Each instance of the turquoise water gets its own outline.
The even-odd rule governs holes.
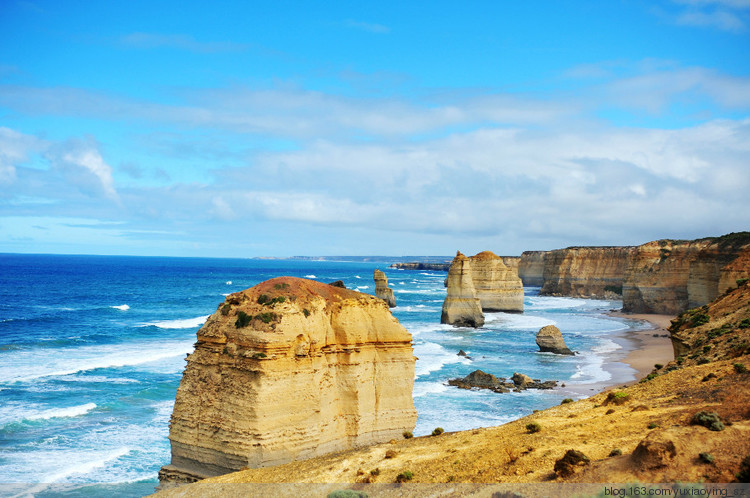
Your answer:
[[[524,314],[487,313],[485,327],[476,330],[440,325],[440,312],[445,293],[445,273],[388,269],[384,263],[31,255],[0,255],[0,483],[19,483],[1,485],[0,494],[44,494],[140,496],[153,490],[159,468],[169,462],[168,422],[186,354],[192,351],[196,330],[227,295],[276,276],[288,275],[324,281],[343,280],[348,288],[374,294],[373,269],[385,270],[399,305],[391,311],[413,335],[417,360],[414,399],[419,415],[415,435],[426,435],[439,426],[451,431],[499,424],[556,404],[571,394],[561,391],[534,391],[500,394],[447,387],[447,379],[465,375],[478,368],[505,378],[517,371],[544,380],[558,380],[570,386],[632,380],[633,371],[625,367],[622,379],[612,379],[602,366],[605,359],[624,355],[623,338],[640,323],[604,316],[604,311],[621,307],[621,302],[540,297],[536,288],[526,289]],[[536,352],[535,334],[542,326],[554,323],[563,331],[568,346],[580,354],[566,357]],[[456,355],[462,348],[472,359]]]

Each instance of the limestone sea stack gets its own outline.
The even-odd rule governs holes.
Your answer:
[[[490,251],[483,251],[470,258],[471,262],[472,277],[474,288],[479,299],[482,311],[499,311],[522,312],[523,308],[524,294],[522,281],[518,276],[517,271],[506,266],[503,259]]]
[[[549,352],[564,355],[574,355],[574,353],[566,346],[560,330],[555,325],[548,325],[541,328],[536,337],[536,342],[541,352]]]
[[[376,285],[375,292],[376,297],[384,300],[390,308],[396,307],[396,302],[393,290],[388,287],[388,281],[385,273],[378,269],[374,269],[374,280]]]
[[[170,425],[171,462],[158,473],[161,481],[188,482],[249,467],[269,466],[400,438],[403,432],[413,430],[417,417],[412,398],[415,361],[409,332],[393,317],[384,301],[373,296],[305,279],[283,277],[269,280],[244,291],[229,295],[198,332],[194,353],[187,356],[187,364],[177,394]]]
[[[453,260],[448,274],[447,295],[442,307],[441,323],[449,324],[458,326],[477,327],[484,325],[484,316],[482,312],[480,301],[476,294],[472,277],[471,260],[459,251]]]

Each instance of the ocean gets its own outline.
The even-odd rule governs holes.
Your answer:
[[[429,434],[436,427],[454,431],[501,424],[557,404],[565,397],[583,397],[587,387],[632,381],[636,371],[619,363],[631,347],[629,332],[647,327],[643,322],[608,316],[607,311],[621,308],[622,302],[538,296],[539,288],[525,288],[525,310],[523,314],[489,313],[481,329],[458,328],[439,324],[446,273],[389,269],[386,262],[367,262],[0,254],[0,496],[97,496],[104,493],[117,496],[141,496],[155,489],[158,469],[170,461],[168,423],[187,354],[192,351],[197,329],[228,295],[282,274],[327,282],[341,280],[351,289],[374,294],[373,269],[385,270],[398,305],[392,312],[412,334],[417,363],[413,395],[418,414],[415,436]],[[477,369],[506,378],[519,371],[537,379],[564,382],[567,389],[498,393],[449,387],[446,380],[464,376]],[[557,324],[576,357],[537,352],[535,333],[546,324]],[[457,355],[462,348],[471,358]]]

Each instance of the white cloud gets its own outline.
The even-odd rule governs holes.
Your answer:
[[[210,53],[243,51],[247,49],[247,45],[230,42],[202,42],[195,40],[192,36],[181,34],[160,34],[137,32],[120,37],[120,43],[131,48],[147,49],[160,48],[173,48],[200,53]]]
[[[88,194],[98,195],[103,193],[106,197],[119,202],[119,197],[115,189],[111,166],[106,163],[92,140],[81,140],[71,139],[48,150],[47,156],[54,168],[62,173],[69,182]]]
[[[677,13],[674,18],[674,22],[679,25],[713,28],[732,33],[740,33],[746,31],[748,20],[746,10],[750,8],[750,1],[746,0],[673,0],[674,3],[687,6],[687,8]]]
[[[29,153],[43,147],[43,142],[35,137],[23,134],[11,129],[4,127],[0,127],[0,186],[13,184],[16,180],[16,166],[28,160]]]

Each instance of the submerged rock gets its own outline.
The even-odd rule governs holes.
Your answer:
[[[480,301],[476,294],[472,278],[471,260],[458,251],[449,271],[448,278],[447,295],[442,307],[441,323],[477,328],[484,325],[484,316],[482,312]]]
[[[412,399],[415,360],[410,335],[391,314],[385,302],[373,296],[310,280],[285,277],[269,280],[244,291],[229,295],[198,332],[195,350],[190,355],[178,390],[170,424],[171,462],[160,471],[161,481],[192,481],[249,467],[269,466],[388,441],[414,429],[417,414]]]
[[[574,355],[574,352],[567,347],[564,341],[560,330],[555,325],[548,325],[541,328],[536,337],[536,342],[541,352],[549,352],[564,355]]]
[[[376,285],[375,294],[378,298],[383,299],[391,308],[396,307],[396,302],[393,290],[388,287],[388,281],[385,273],[376,268],[374,271],[374,280]]]
[[[546,381],[534,380],[524,374],[514,373],[510,383],[504,378],[499,378],[494,375],[485,372],[481,370],[475,370],[465,377],[452,379],[448,380],[449,385],[465,389],[477,388],[484,389],[488,389],[500,393],[510,392],[512,390],[519,392],[526,389],[551,389],[557,386],[557,381]]]

